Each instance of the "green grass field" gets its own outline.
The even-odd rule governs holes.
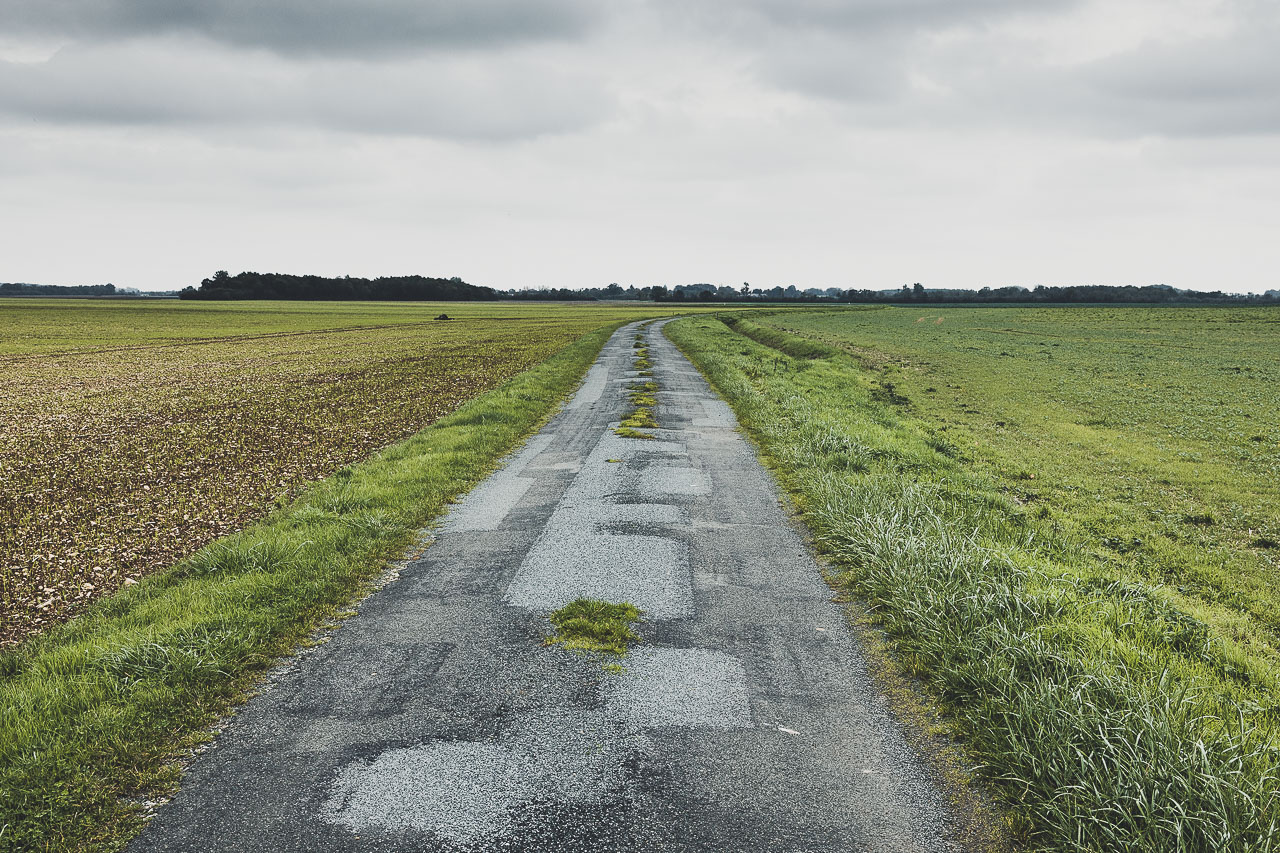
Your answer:
[[[1280,847],[1280,721],[1278,585],[1280,411],[1280,312],[1268,309],[891,309],[779,312],[732,324],[701,318],[678,321],[667,331],[727,396],[795,498],[838,578],[886,630],[901,670],[920,679],[947,714],[955,734],[1011,808],[1012,829],[1034,850],[1273,850]]]
[[[1100,309],[982,309],[924,312],[909,310],[774,316],[768,324],[851,352],[875,378],[881,394],[965,457],[972,466],[1001,483],[1007,497],[1058,535],[1086,544],[1091,556],[1115,573],[1165,585],[1182,605],[1269,657],[1280,647],[1280,425],[1280,312],[1273,309]]]

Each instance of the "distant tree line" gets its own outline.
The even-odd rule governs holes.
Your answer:
[[[1239,294],[1185,290],[1161,284],[1144,286],[1122,285],[1037,286],[1031,289],[1019,286],[973,289],[929,289],[918,283],[887,290],[782,287],[754,288],[745,282],[739,288],[702,283],[683,285],[622,286],[614,282],[604,287],[515,289],[499,291],[489,287],[471,285],[456,276],[448,279],[417,276],[362,278],[244,272],[234,275],[219,271],[196,287],[185,287],[178,295],[184,299],[362,300],[417,301],[517,300],[530,301],[628,300],[666,302],[734,303],[751,302],[901,304],[1022,304],[1119,303],[1142,304],[1280,304],[1280,289],[1260,294]],[[49,295],[120,295],[111,285],[75,288],[28,285],[0,285],[0,296],[9,288],[38,288]]]
[[[615,282],[605,287],[572,289],[568,288],[542,288],[514,289],[500,292],[499,297],[525,301],[547,301],[618,300],[652,301],[654,288],[649,287],[637,288],[633,285],[624,289]],[[666,288],[658,288],[665,293]]]
[[[939,303],[1128,303],[1146,304],[1167,303],[1207,303],[1264,304],[1280,303],[1280,292],[1270,291],[1264,294],[1235,294],[1218,291],[1207,292],[1180,289],[1165,285],[1149,285],[1145,286],[1123,285],[1036,286],[1030,289],[1018,286],[973,289],[928,289],[918,283],[893,291],[847,290],[836,299],[845,302],[881,302],[898,304]]]
[[[70,286],[29,284],[25,283],[0,283],[0,297],[11,296],[56,296],[89,297],[114,296],[120,293],[113,284]]]
[[[334,278],[310,275],[247,272],[231,275],[223,270],[202,281],[199,288],[188,287],[178,292],[181,299],[224,300],[229,299],[439,301],[493,300],[501,297],[493,288],[470,285],[457,276],[448,279],[417,276],[380,277],[371,279],[346,276]]]
[[[1270,290],[1263,294],[1238,294],[1184,290],[1165,285],[1133,286],[1090,285],[1072,286],[1040,286],[1030,289],[1018,286],[974,289],[929,289],[918,283],[888,290],[825,288],[798,289],[794,286],[753,289],[747,282],[738,288],[703,283],[671,287],[657,286],[624,289],[614,283],[605,288],[515,290],[500,292],[501,297],[524,300],[636,299],[663,302],[736,302],[860,303],[881,304],[1062,303],[1280,304],[1280,290]]]

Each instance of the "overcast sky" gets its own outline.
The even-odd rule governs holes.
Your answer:
[[[1205,290],[1256,291],[1280,287],[1280,8],[1276,0],[274,0],[0,0],[0,280],[178,289],[221,269],[363,275],[454,275],[496,287],[693,283],[859,287],[1162,283]]]

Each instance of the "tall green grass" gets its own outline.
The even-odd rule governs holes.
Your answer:
[[[142,825],[141,799],[161,795],[176,782],[181,754],[207,738],[207,727],[236,702],[274,660],[298,646],[412,544],[415,533],[482,477],[540,423],[580,379],[617,323],[585,336],[545,362],[359,465],[343,469],[256,526],[213,544],[171,570],[146,579],[42,637],[0,657],[0,851],[116,850]]]
[[[851,359],[833,351],[815,358],[802,341],[776,329],[747,337],[715,319],[692,318],[668,324],[665,331],[727,398],[796,502],[843,585],[868,606],[886,633],[901,667],[927,684],[985,777],[1008,805],[1012,829],[1032,849],[1050,851],[1272,851],[1280,848],[1280,711],[1275,675],[1263,659],[1179,607],[1162,588],[1110,570],[1015,501],[985,474],[963,463],[956,449],[921,426]]]

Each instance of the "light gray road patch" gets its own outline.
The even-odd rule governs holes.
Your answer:
[[[619,784],[626,750],[644,744],[598,712],[554,709],[530,712],[517,718],[511,730],[497,743],[441,742],[388,750],[370,762],[356,761],[339,772],[321,814],[325,819],[361,833],[370,830],[427,832],[460,844],[509,834],[511,811],[523,804],[550,797],[566,803],[597,802]]]
[[[496,473],[470,493],[449,515],[443,529],[454,531],[492,531],[497,529],[534,482],[533,478],[522,476],[526,467],[554,441],[556,435],[549,433],[542,433],[532,439]]]
[[[686,546],[679,540],[658,535],[633,535],[611,532],[608,527],[620,524],[662,525],[688,523],[684,509],[663,503],[617,502],[635,491],[627,482],[634,479],[625,466],[609,459],[635,459],[639,454],[683,455],[683,443],[624,439],[606,431],[589,455],[510,584],[505,600],[514,606],[547,613],[581,597],[631,603],[651,618],[664,619],[688,615],[692,606],[692,591]]]
[[[661,455],[686,455],[687,449],[685,442],[657,439],[637,439],[618,436],[612,432],[612,427],[618,426],[615,421],[607,433],[603,435],[592,454],[592,459],[598,458],[603,459],[621,457],[630,457],[638,454]]]
[[[658,499],[670,495],[700,496],[709,494],[711,489],[709,481],[705,474],[696,468],[669,466],[653,466],[646,469],[641,473],[637,489],[643,495]]]
[[[521,776],[518,758],[509,748],[495,744],[443,742],[416,748],[387,750],[370,764],[354,764],[341,771],[322,815],[359,833],[375,828],[396,832],[408,830],[429,831],[455,842],[466,842],[478,837],[501,833],[507,813],[529,794],[527,780]]]
[[[515,606],[542,612],[554,611],[580,597],[631,603],[652,619],[674,618],[688,614],[693,606],[686,547],[678,541],[654,536],[606,534],[599,532],[595,523],[587,517],[574,513],[563,526],[575,528],[566,535],[545,538],[536,545],[508,590],[506,601]]]
[[[604,365],[597,363],[590,368],[581,387],[565,407],[571,410],[583,408],[599,401],[608,386],[609,374],[608,368]]]
[[[624,672],[608,684],[608,711],[635,728],[669,726],[722,729],[745,728],[752,726],[745,671],[740,661],[720,651],[695,648],[684,649],[641,646],[634,649],[627,656]]]

